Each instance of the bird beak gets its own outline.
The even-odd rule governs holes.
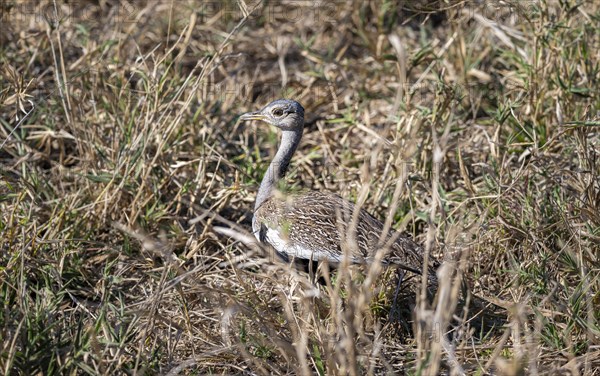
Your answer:
[[[255,120],[259,120],[264,121],[266,117],[264,116],[266,115],[261,114],[260,111],[254,111],[256,112],[252,112],[246,113],[240,116],[239,120],[242,121]]]

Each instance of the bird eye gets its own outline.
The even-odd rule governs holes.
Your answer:
[[[282,116],[284,112],[283,111],[283,110],[279,108],[272,110],[272,114],[277,117],[278,117]]]

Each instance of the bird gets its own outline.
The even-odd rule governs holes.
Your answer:
[[[404,271],[416,274],[423,274],[423,248],[409,237],[391,230],[381,240],[384,224],[361,207],[355,215],[356,205],[333,193],[311,190],[290,194],[285,197],[277,194],[277,183],[285,176],[294,153],[297,149],[303,136],[305,114],[303,106],[299,102],[289,99],[278,99],[268,104],[260,110],[246,113],[240,116],[239,121],[259,120],[281,130],[281,140],[277,151],[261,181],[255,201],[252,222],[252,231],[257,240],[274,248],[284,260],[296,259],[321,262],[326,261],[335,267],[348,255],[350,264],[369,264],[375,261],[375,255],[380,247],[388,247],[387,252],[380,261],[385,265],[394,265]],[[438,264],[434,259],[430,266],[428,274],[429,282],[434,282],[436,276],[433,272]],[[352,222],[355,227],[354,238],[346,233]],[[353,246],[348,246],[349,252],[344,250],[348,243],[354,240]]]

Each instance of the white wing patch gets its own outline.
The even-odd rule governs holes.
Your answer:
[[[301,245],[295,244],[290,244],[289,240],[283,239],[280,235],[280,231],[275,229],[267,228],[266,235],[266,241],[270,244],[279,252],[295,258],[308,259],[316,261],[326,259],[332,262],[340,262],[341,258],[337,255],[333,256],[330,253],[306,248]]]

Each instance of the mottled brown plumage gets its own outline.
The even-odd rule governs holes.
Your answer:
[[[352,241],[351,225],[353,214],[356,209],[355,205],[334,194],[311,191],[280,198],[274,196],[266,200],[254,213],[258,225],[259,239],[264,242],[269,242],[268,233],[269,229],[277,231],[283,241],[287,242],[284,248],[277,246],[289,257],[309,258],[315,261],[326,259],[332,262],[340,262],[344,254],[342,243]],[[404,269],[417,273],[421,272],[423,261],[421,247],[410,239],[391,230],[385,239],[380,239],[384,225],[362,208],[358,213],[355,234],[356,246],[347,245],[349,251],[355,251],[350,255],[350,263],[370,263],[377,251],[384,247],[386,252],[382,262],[396,264]],[[308,250],[309,254],[298,252],[298,248]]]

